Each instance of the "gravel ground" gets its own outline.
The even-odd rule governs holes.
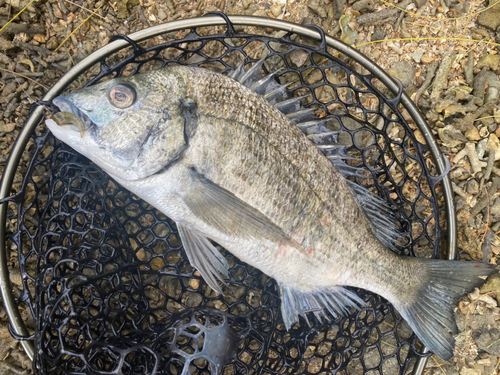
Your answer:
[[[500,43],[500,5],[496,1],[404,0],[397,5],[413,14],[405,13],[377,0],[313,0],[303,1],[283,0],[263,2],[251,0],[234,1],[228,0],[173,1],[129,0],[115,2],[87,0],[54,0],[30,2],[26,0],[0,0],[0,27],[23,9],[18,18],[0,32],[0,166],[4,165],[13,143],[25,121],[30,104],[37,100],[73,65],[108,42],[114,34],[128,34],[147,27],[178,19],[200,16],[211,11],[279,18],[297,23],[319,25],[329,34],[353,45],[362,45],[359,49],[391,74],[402,81],[405,89],[427,118],[444,154],[449,158],[459,226],[458,246],[461,258],[499,264],[500,246],[500,151],[499,147],[500,127],[500,57],[496,43]],[[456,315],[460,332],[457,337],[456,356],[450,364],[433,356],[425,373],[453,375],[497,374],[500,368],[500,276],[492,278],[482,287],[460,301]],[[0,305],[0,374],[31,374],[31,364],[24,354],[18,342],[8,335],[6,311]],[[18,292],[21,277],[13,271],[14,291]],[[15,183],[21,180],[26,161],[23,161]],[[15,271],[17,261],[13,252],[9,265]],[[96,9],[100,9],[87,21],[81,25]],[[386,39],[380,43],[365,43]],[[494,4],[485,12],[477,13]]]

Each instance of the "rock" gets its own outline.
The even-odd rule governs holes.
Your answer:
[[[482,293],[495,292],[497,301],[500,303],[500,273],[496,273],[496,274],[491,275],[487,280],[485,284],[483,284],[480,288],[480,292]]]
[[[308,59],[308,55],[305,51],[301,50],[295,50],[291,52],[289,56],[292,63],[296,65],[297,67],[301,67],[307,60]]]
[[[349,45],[353,45],[356,41],[358,36],[358,33],[350,27],[350,23],[352,18],[351,14],[346,14],[341,16],[339,20],[339,24],[341,29],[341,40],[345,43]]]
[[[4,52],[17,47],[12,43],[12,42],[2,37],[0,37],[0,50]]]
[[[4,98],[13,93],[17,90],[17,86],[18,86],[17,82],[9,82],[9,83],[5,85],[2,91],[2,95]]]
[[[259,17],[267,17],[267,10],[263,9],[258,9],[260,10],[255,11],[252,15]]]
[[[427,5],[427,0],[416,0],[415,2],[418,8],[420,8],[424,6],[426,3]]]
[[[411,84],[416,72],[412,65],[406,61],[398,61],[390,68],[389,73],[392,77],[394,77],[398,79],[402,82],[404,87],[407,87]]]
[[[253,0],[242,0],[242,3],[243,9],[246,9],[251,5],[252,1]]]
[[[472,127],[465,132],[465,136],[471,141],[477,141],[481,140],[481,137],[476,127]]]
[[[478,69],[482,69],[483,67],[487,67],[491,70],[496,70],[499,68],[500,62],[500,55],[495,55],[489,54],[481,57],[476,65],[477,70]]]
[[[477,19],[477,23],[490,29],[493,31],[497,30],[498,27],[500,27],[500,3],[484,12],[480,13]],[[490,0],[488,5],[492,5],[498,0]]]
[[[452,125],[448,125],[443,128],[438,129],[438,133],[439,137],[443,143],[443,146],[452,148],[462,144],[468,141],[466,137],[459,131],[461,130],[455,129]]]
[[[158,10],[157,17],[162,21],[164,21],[168,16],[166,12],[161,8],[159,9]]]
[[[479,190],[479,183],[474,179],[472,179],[467,182],[467,186],[466,189],[467,193],[474,195],[478,194]]]
[[[273,4],[270,8],[271,13],[276,17],[277,17],[282,14],[282,12],[284,5],[282,4]]]
[[[129,17],[130,15],[127,5],[128,4],[128,0],[125,0],[117,2],[117,18],[121,19],[125,19]]]
[[[497,161],[500,160],[500,141],[496,135],[492,133],[489,136],[487,143],[485,147],[485,151],[491,152],[494,151],[495,153],[495,159],[493,160]]]
[[[87,51],[84,50],[86,49],[81,49],[77,51],[73,56],[74,61],[77,63],[81,61],[88,56]]]
[[[4,124],[0,124],[0,132],[4,132],[7,133],[12,132],[15,128],[16,124],[14,123],[8,123],[6,124],[2,122]]]
[[[500,97],[500,92],[497,88],[493,87],[488,87],[486,91],[486,93],[484,97],[484,103],[495,102],[497,102]]]
[[[491,220],[494,221],[499,221],[500,219],[500,198],[496,198],[494,202],[490,208],[490,212]],[[497,293],[500,295],[500,292]]]
[[[379,40],[384,40],[386,34],[385,33],[381,28],[376,28],[376,29],[372,35],[372,38],[370,38],[374,41]]]
[[[481,375],[481,374],[478,370],[466,367],[462,367],[459,374],[462,375]]]
[[[375,9],[375,6],[372,0],[360,0],[356,2],[350,7],[354,10],[360,12],[364,10],[366,10],[371,11]],[[377,40],[379,39],[374,39]]]
[[[500,354],[500,330],[497,328],[492,328],[486,330],[475,332],[473,336],[477,345],[479,349],[491,354],[499,356]]]
[[[58,47],[59,43],[57,36],[53,36],[49,38],[46,43],[45,46],[47,49],[52,50],[56,49]]]
[[[326,18],[327,16],[327,12],[322,4],[320,6],[320,1],[318,0],[309,0],[307,4],[308,7],[315,13],[322,18]]]
[[[412,53],[412,57],[413,59],[416,63],[420,63],[422,57],[424,53],[424,51],[414,51],[416,52]]]

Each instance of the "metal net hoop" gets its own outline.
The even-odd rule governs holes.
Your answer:
[[[425,360],[406,324],[388,302],[371,293],[359,291],[368,308],[328,323],[311,319],[311,327],[302,322],[286,333],[279,312],[280,303],[276,282],[224,251],[231,266],[227,297],[215,294],[191,268],[182,249],[176,227],[169,219],[116,184],[93,164],[53,138],[50,133],[33,131],[43,116],[42,108],[35,108],[19,137],[3,174],[0,197],[9,195],[15,170],[30,138],[34,141],[28,151],[33,155],[20,191],[17,195],[18,231],[8,237],[18,247],[24,290],[17,302],[3,282],[2,289],[14,335],[20,338],[39,373],[201,373],[208,371],[232,374],[335,373],[404,373]],[[265,74],[281,68],[278,78],[282,84],[294,81],[289,90],[295,95],[310,94],[304,105],[316,107],[318,116],[325,116],[348,148],[351,166],[370,170],[371,179],[354,178],[397,208],[404,240],[397,247],[402,254],[439,257],[440,244],[445,237],[443,222],[447,225],[448,257],[453,259],[456,233],[450,179],[437,177],[445,170],[442,156],[424,120],[398,83],[391,80],[382,70],[353,49],[325,35],[319,28],[308,28],[281,21],[219,14],[195,19],[172,22],[117,39],[78,64],[51,89],[44,99],[48,102],[68,88],[72,90],[83,76],[87,86],[114,76],[127,75],[172,64],[199,66],[226,73],[243,61],[250,65],[266,54]],[[5,234],[7,204],[1,205],[0,277],[8,280]],[[219,343],[214,332],[228,338],[233,345],[222,356],[209,350]],[[19,305],[29,310],[37,323],[31,336],[20,316]],[[271,36],[269,30],[282,30],[281,36]],[[417,141],[414,131],[419,131],[425,143]],[[435,167],[427,162],[429,153],[435,159]]]

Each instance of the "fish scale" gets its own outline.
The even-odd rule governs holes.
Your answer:
[[[483,278],[497,271],[488,264],[416,258],[398,255],[389,249],[399,234],[390,210],[382,200],[361,186],[354,186],[342,176],[362,176],[363,172],[343,162],[346,152],[341,145],[315,146],[311,140],[321,140],[322,134],[329,132],[323,121],[312,117],[313,108],[305,109],[284,94],[276,98],[273,92],[286,93],[273,79],[259,79],[262,60],[247,71],[240,67],[228,77],[200,68],[172,67],[107,81],[55,99],[54,104],[60,108],[61,127],[53,120],[47,120],[47,125],[55,136],[92,160],[123,186],[155,207],[176,222],[183,245],[190,262],[215,292],[224,293],[219,283],[227,273],[227,261],[207,239],[214,240],[239,258],[277,280],[282,300],[281,311],[287,329],[311,311],[320,319],[328,312],[335,317],[366,303],[345,286],[361,287],[379,294],[391,302],[426,346],[447,361],[453,357],[455,325],[453,314],[453,301],[483,283]],[[128,100],[126,108],[112,95],[116,91]],[[315,129],[310,141],[301,129]],[[263,98],[268,98],[287,113],[282,112]],[[321,147],[329,152],[331,161],[320,151]],[[78,115],[80,120],[69,126]]]

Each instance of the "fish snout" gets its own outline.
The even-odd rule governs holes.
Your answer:
[[[53,100],[53,104],[59,108],[61,112],[56,113],[51,117],[58,126],[73,126],[77,128],[80,133],[81,137],[83,137],[86,131],[91,127],[93,123],[89,117],[83,112],[78,109],[74,104],[74,103],[63,96],[59,96]]]

